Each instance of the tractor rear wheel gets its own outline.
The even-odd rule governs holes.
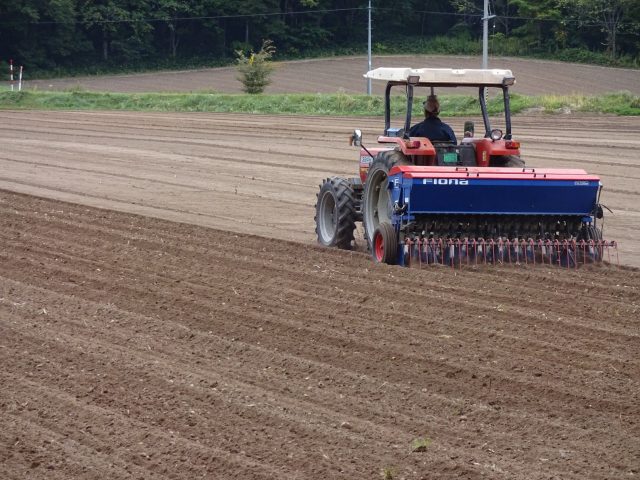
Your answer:
[[[372,252],[373,258],[376,263],[383,263],[391,265],[396,264],[398,246],[397,235],[394,228],[390,223],[382,222],[378,226],[374,232],[373,237],[373,241]]]
[[[362,205],[362,214],[365,237],[369,249],[373,251],[373,241],[374,233],[379,225],[385,222],[391,225],[392,207],[390,193],[388,186],[388,174],[392,167],[396,165],[407,165],[411,163],[404,154],[398,150],[391,150],[381,152],[375,157],[368,171],[364,189]]]
[[[316,214],[314,219],[316,223],[316,232],[319,243],[326,246],[344,249],[351,249],[354,236],[356,212],[354,191],[350,181],[340,177],[329,177],[320,186],[320,190],[317,195]]]

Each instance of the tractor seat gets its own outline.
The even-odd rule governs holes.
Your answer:
[[[434,143],[433,145],[436,150],[437,166],[476,166],[475,146],[468,143],[457,145],[450,143]]]

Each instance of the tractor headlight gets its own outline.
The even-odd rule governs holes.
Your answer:
[[[499,129],[495,129],[491,131],[491,139],[494,141],[500,140],[502,137],[503,132]]]

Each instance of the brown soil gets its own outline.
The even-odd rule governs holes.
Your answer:
[[[640,363],[636,355],[640,328],[640,272],[630,268],[594,267],[573,271],[530,268],[419,271],[373,265],[367,255],[318,248],[314,244],[313,208],[318,183],[328,175],[355,175],[357,152],[345,143],[351,129],[361,127],[370,146],[380,131],[379,120],[245,115],[1,111],[0,200],[0,479],[166,479],[380,478],[387,468],[396,479],[441,478],[630,478],[640,474]],[[603,202],[616,212],[606,218],[606,237],[620,241],[623,264],[640,266],[640,244],[638,240],[640,119],[597,116],[525,116],[517,117],[515,131],[530,166],[582,167],[604,178]],[[411,452],[415,439],[430,439],[425,452]],[[464,118],[450,122],[460,132]]]
[[[582,93],[591,95],[605,92],[624,91],[640,94],[640,70],[611,68],[549,61],[511,58],[490,58],[490,67],[511,69],[517,78],[516,93],[533,95]],[[233,67],[139,74],[55,79],[26,82],[27,88],[36,88],[40,90],[56,90],[74,88],[83,88],[89,90],[122,92],[177,91],[210,91],[236,93],[241,91],[241,83],[236,79],[237,73]],[[366,81],[362,76],[367,70],[366,57],[345,57],[278,63],[273,82],[266,90],[270,93],[317,92],[334,93],[340,90],[352,93],[365,93]],[[377,56],[373,58],[373,66],[463,68],[479,68],[482,63],[480,57],[460,56],[454,57],[446,56],[408,55],[404,56]],[[373,93],[382,94],[385,84],[373,82]]]
[[[0,131],[0,188],[96,206],[176,220],[237,232],[309,243],[315,242],[313,217],[316,191],[321,180],[332,175],[354,176],[357,171],[357,151],[348,145],[347,138],[354,127],[363,128],[365,144],[373,146],[381,130],[380,119],[177,113],[165,114],[118,112],[19,112],[1,111],[0,117],[4,128]],[[640,148],[640,118],[572,115],[524,115],[514,119],[514,134],[523,144],[522,150],[528,166],[582,168],[601,177],[605,187],[601,201],[615,212],[606,214],[605,237],[619,242],[620,262],[627,265],[640,266],[640,241],[637,234],[640,217],[640,166],[637,161]],[[462,131],[464,117],[449,121],[458,133]]]
[[[0,422],[0,470],[2,479],[195,479],[330,479],[375,479],[387,468],[396,479],[471,478],[547,479],[630,478],[640,475],[640,362],[637,355],[640,332],[640,272],[606,266],[575,271],[541,268],[482,269],[462,271],[435,268],[424,271],[373,265],[366,255],[222,231],[0,191]],[[135,185],[164,188],[163,199],[186,189],[182,173],[200,171],[203,185],[191,187],[191,193],[211,188],[223,195],[209,205],[234,219],[243,216],[236,208],[256,207],[256,222],[268,224],[257,206],[274,200],[252,200],[247,191],[220,193],[222,183],[211,186],[205,168],[186,161],[195,142],[189,127],[178,135],[167,130],[161,117],[143,117],[114,133],[123,116],[67,116],[58,113],[41,116],[42,138],[17,142],[24,159],[10,161],[25,176],[23,184],[58,186],[54,192],[70,191],[62,173],[87,186],[75,198],[102,202],[116,191],[100,183],[123,182],[143,198],[151,192]],[[135,126],[143,123],[147,129],[164,129],[163,158],[143,149],[161,140],[143,137]],[[282,165],[281,182],[304,189],[304,168]],[[38,141],[49,145],[46,161],[22,165]],[[144,179],[148,162],[163,176],[173,162],[175,180]],[[274,159],[269,155],[249,155],[245,146],[237,154],[257,166]],[[332,162],[309,157],[305,158],[315,177]],[[277,147],[307,150],[297,132]],[[85,148],[84,168],[63,155],[73,144],[77,154]],[[413,440],[429,439],[427,450],[411,452]],[[76,143],[61,132],[56,143],[50,138],[55,128],[77,135]],[[210,148],[214,141],[199,131],[199,139]],[[126,161],[133,148],[140,152],[136,162]],[[12,114],[14,126],[29,114]],[[237,179],[222,173],[232,188]]]

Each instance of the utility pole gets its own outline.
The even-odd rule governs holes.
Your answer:
[[[482,68],[487,70],[488,66],[488,23],[490,19],[495,18],[495,15],[489,15],[489,0],[484,0],[483,24],[483,49]]]
[[[488,69],[488,26],[489,20],[495,17],[495,15],[489,16],[489,0],[484,0],[483,23],[483,46],[482,69]],[[484,94],[485,102],[488,98],[488,89],[484,87]]]
[[[368,67],[367,71],[372,70],[372,52],[371,54],[372,46],[372,9],[371,0],[369,0],[368,3]],[[372,91],[371,78],[367,78],[367,95],[371,95]]]

